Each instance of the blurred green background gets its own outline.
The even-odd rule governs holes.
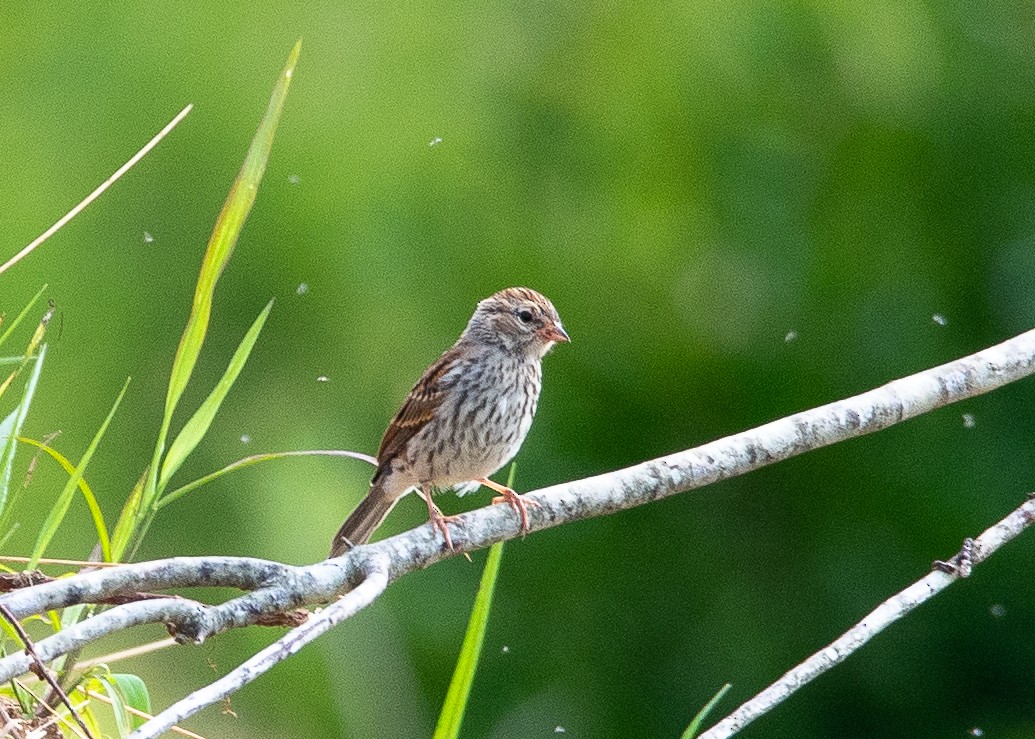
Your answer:
[[[129,374],[134,383],[87,474],[110,521],[151,455],[174,350],[185,320],[203,247],[293,41],[304,38],[302,55],[257,205],[222,281],[199,374],[180,408],[193,408],[214,384],[239,339],[270,296],[278,299],[258,346],[205,443],[177,477],[184,482],[253,452],[316,448],[375,450],[386,423],[421,370],[456,338],[477,300],[507,285],[527,284],[552,297],[574,340],[547,357],[540,415],[519,457],[518,488],[525,490],[626,466],[862,391],[1005,339],[1035,324],[1035,7],[1030,2],[901,4],[892,2],[499,3],[415,2],[0,4],[1,257],[12,255],[93,188],[189,101],[195,112],[124,180],[0,282],[0,310],[15,314],[45,281],[61,318],[25,432],[37,438],[60,429],[55,446],[77,460]],[[535,535],[507,546],[486,646],[464,732],[476,737],[617,737],[675,737],[724,681],[735,685],[715,716],[724,715],[1000,517],[1032,489],[1035,411],[1030,380],[894,428],[648,507]],[[1035,536],[1030,534],[743,733],[743,737],[918,736],[1031,736],[1035,729]],[[213,707],[186,724],[208,737],[428,737],[450,676],[485,555],[471,564],[457,558],[398,582],[379,602],[232,698],[236,718]],[[239,553],[304,564],[324,557],[332,533],[366,489],[369,470],[356,461],[295,459],[253,468],[190,495],[160,515],[140,557]],[[278,633],[255,629],[121,663],[149,681],[157,708],[229,670]],[[5,553],[24,553],[66,478],[45,463],[16,511],[22,526]],[[84,557],[94,541],[79,498],[50,555]],[[401,531],[425,519],[416,497],[398,506],[383,533]],[[486,494],[441,500],[447,512],[487,503]],[[105,644],[102,651],[162,636],[156,627]]]

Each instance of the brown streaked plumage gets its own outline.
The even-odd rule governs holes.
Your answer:
[[[366,542],[403,494],[418,487],[426,499],[431,522],[442,531],[447,546],[452,547],[447,518],[431,500],[432,491],[471,482],[482,483],[502,494],[501,499],[514,507],[526,530],[529,524],[526,503],[517,493],[486,479],[516,455],[530,427],[537,405],[541,384],[541,359],[556,342],[570,341],[553,306],[547,298],[529,288],[507,288],[480,302],[458,341],[424,372],[387,428],[377,453],[378,466],[371,483],[371,490],[344,523],[332,542],[331,556],[339,556],[354,546]]]

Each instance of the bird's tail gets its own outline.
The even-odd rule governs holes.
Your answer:
[[[398,497],[389,495],[380,484],[375,483],[367,495],[345,521],[333,539],[330,558],[341,556],[355,546],[365,543],[384,520],[397,502]]]

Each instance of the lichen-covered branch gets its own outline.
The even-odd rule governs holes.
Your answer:
[[[937,567],[923,578],[886,600],[835,641],[786,673],[772,684],[707,731],[699,735],[698,739],[724,739],[735,734],[757,718],[771,710],[814,679],[841,662],[890,625],[942,591],[956,580],[969,574],[971,567],[983,561],[1003,545],[1035,522],[1035,501],[1029,500],[1005,518],[968,543],[953,564],[952,572],[945,571],[948,567]]]
[[[0,596],[0,600],[19,618],[82,603],[99,603],[108,599],[145,590],[163,590],[173,588],[208,587],[229,587],[250,590],[263,587],[289,573],[293,568],[287,565],[259,559],[217,556],[200,558],[187,558],[181,557],[101,569],[13,591]]]

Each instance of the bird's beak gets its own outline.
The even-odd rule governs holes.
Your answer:
[[[570,338],[559,321],[555,321],[542,329],[542,337],[546,340],[561,343],[565,343],[570,342]]]

